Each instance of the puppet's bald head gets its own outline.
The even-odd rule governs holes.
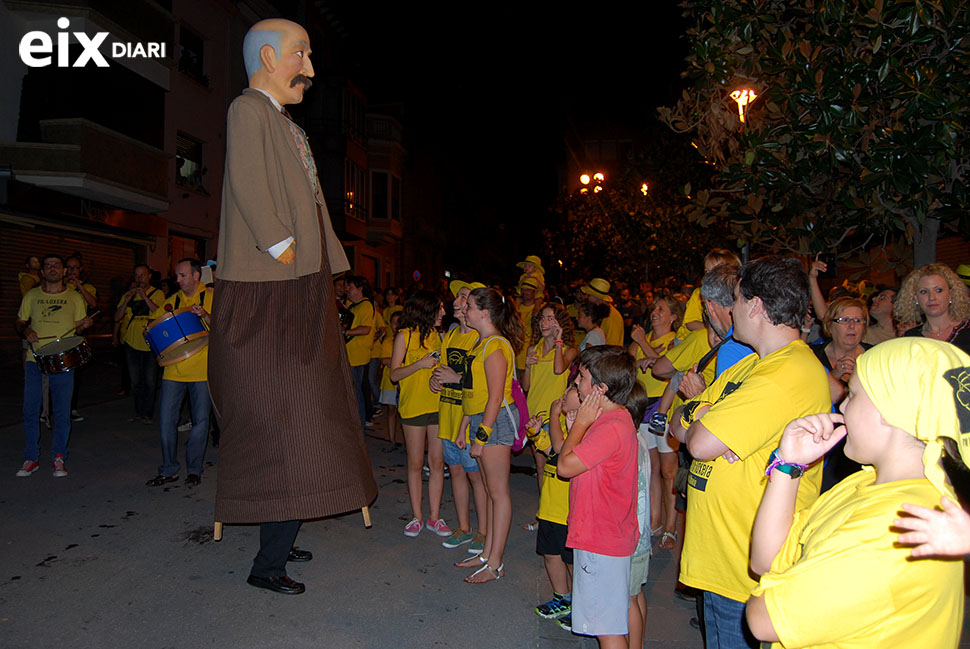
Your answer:
[[[311,84],[310,79],[314,73],[309,57],[310,51],[309,37],[305,29],[297,23],[283,19],[268,19],[256,23],[248,32],[243,42],[244,58],[250,87],[264,90],[284,105],[302,102],[303,93]]]

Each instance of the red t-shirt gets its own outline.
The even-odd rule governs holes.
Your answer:
[[[636,507],[637,501],[637,457],[638,447],[635,428],[631,416],[625,407],[603,413],[590,428],[581,442],[572,449],[588,470],[572,478],[570,484],[567,547],[609,556],[623,557],[632,555],[639,539]]]

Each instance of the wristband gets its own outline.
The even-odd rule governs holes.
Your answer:
[[[769,458],[769,463],[766,470],[765,475],[771,479],[771,470],[776,469],[783,473],[787,474],[792,479],[796,479],[801,477],[808,468],[808,465],[786,462],[780,457],[778,449],[774,449]]]
[[[558,340],[554,342],[554,346],[561,347],[564,345],[563,341],[562,340]]]
[[[478,428],[475,437],[475,442],[481,445],[485,445],[488,441],[493,428],[481,424]]]

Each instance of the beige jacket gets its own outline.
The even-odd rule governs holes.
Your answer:
[[[347,257],[333,230],[326,205],[319,206],[326,240],[325,251],[321,244],[320,223],[312,184],[306,173],[286,119],[261,92],[247,88],[230,106],[227,127],[227,148],[219,234],[217,278],[230,281],[259,282],[290,280],[324,270],[336,274],[350,269]],[[295,239],[295,262],[290,265],[281,264],[272,258],[265,250],[291,236]]]

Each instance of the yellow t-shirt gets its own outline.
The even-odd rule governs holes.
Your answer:
[[[365,298],[349,307],[354,317],[351,324],[350,329],[362,326],[370,327],[367,334],[353,336],[346,342],[346,346],[349,364],[353,367],[369,364],[370,355],[374,337],[374,322],[375,310],[372,303]]]
[[[711,349],[708,338],[708,332],[706,328],[691,331],[683,341],[664,355],[678,372],[685,372],[693,368],[694,364],[699,362]],[[705,385],[710,386],[714,382],[716,375],[716,358],[712,358],[701,373],[705,381]],[[685,402],[678,392],[676,396],[668,413],[668,417],[678,407]]]
[[[462,376],[462,382],[442,385],[439,403],[439,438],[455,442],[459,435],[459,427],[463,414],[462,405],[463,383],[470,383],[471,377],[468,367],[468,354],[475,346],[478,340],[478,333],[473,330],[465,333],[461,332],[460,327],[455,327],[445,334],[442,344],[442,364],[446,364]]]
[[[42,287],[38,286],[29,290],[22,300],[17,318],[28,323],[28,327],[34,331],[41,340],[33,345],[34,350],[38,351],[45,345],[54,341],[53,337],[66,337],[74,334],[74,323],[86,317],[86,301],[75,291],[66,289],[58,293],[45,293]],[[32,354],[27,353],[27,362],[35,362]]]
[[[399,413],[402,418],[411,418],[426,414],[437,412],[439,404],[439,394],[431,391],[429,382],[432,374],[432,368],[422,368],[399,381],[400,390]],[[406,367],[425,357],[429,352],[441,350],[441,339],[437,330],[433,330],[422,344],[420,333],[417,329],[402,329],[397,333],[404,336],[407,344],[405,355],[401,366]]]
[[[543,471],[538,512],[536,518],[567,526],[569,507],[569,480],[560,478],[557,472],[558,454],[552,454],[545,464]]]
[[[208,347],[206,346],[192,356],[177,363],[164,367],[162,379],[183,382],[196,382],[207,381],[207,369]],[[166,313],[164,306],[168,303],[175,310],[196,305],[201,305],[205,311],[211,313],[212,305],[212,289],[200,284],[196,294],[189,299],[181,289],[168,298],[152,315],[152,320],[160,317]]]
[[[488,401],[488,392],[484,364],[485,358],[497,352],[502,354],[506,358],[507,366],[503,398],[510,406],[512,402],[511,386],[514,375],[514,360],[511,344],[503,337],[496,335],[479,342],[470,353],[471,386],[463,383],[462,412],[467,415],[479,414],[483,412]]]
[[[19,284],[22,297],[26,295],[29,291],[40,284],[41,280],[29,273],[21,271],[18,275]]]
[[[646,391],[648,397],[661,397],[670,380],[661,380],[654,377],[649,367],[646,372],[637,369],[637,379],[642,384]],[[655,349],[662,346],[665,347],[673,342],[675,335],[672,331],[658,338],[654,338],[652,330],[647,339],[649,345]],[[646,357],[639,344],[636,349],[635,361],[639,361]],[[667,352],[662,352],[662,356]]]
[[[403,310],[403,305],[397,304],[399,305],[389,306],[384,308],[382,314],[383,319],[385,323],[387,334],[389,336],[393,335],[392,334],[390,327],[391,316],[395,313]]]
[[[714,404],[699,421],[741,459],[731,464],[721,457],[711,461],[694,460],[690,468],[687,519],[680,578],[687,585],[745,603],[757,582],[749,574],[749,547],[753,522],[767,482],[764,472],[771,452],[777,448],[784,428],[791,420],[804,415],[831,411],[831,398],[825,371],[805,342],[798,339],[760,359],[756,354],[749,355],[727,370],[697,398],[685,406],[685,418],[693,414],[692,404]],[[821,462],[806,470],[798,491],[797,509],[808,507],[818,496],[821,483]]]
[[[387,338],[385,322],[380,312],[375,309],[373,330],[374,339],[371,347],[370,356],[370,360],[379,359],[382,357],[382,341],[380,338],[380,334],[384,333],[384,338]]]
[[[568,366],[563,373],[557,375],[554,370],[556,350],[555,346],[543,356],[544,341],[540,340],[533,348],[540,361],[530,367],[530,387],[527,396],[527,403],[530,414],[534,415],[541,412],[545,413],[544,420],[548,420],[551,404],[562,397],[567,385],[569,376]]]
[[[145,329],[152,321],[152,310],[141,296],[136,294],[132,298],[127,305],[121,324],[121,342],[136,350],[143,351],[152,351],[145,338]],[[157,304],[164,300],[164,294],[158,289],[150,287],[146,294]],[[119,308],[124,301],[123,297],[119,304]]]
[[[810,508],[797,514],[785,543],[753,594],[763,595],[773,627],[786,647],[820,647],[844,649],[874,649],[912,647],[956,647],[960,640],[964,604],[963,561],[925,558],[911,561],[910,548],[896,545],[897,535],[890,529],[903,502],[934,508],[939,504],[939,494],[926,478],[875,484],[875,472],[866,466],[820,497]]]
[[[521,304],[516,308],[524,327],[526,341],[531,339],[533,328],[533,316],[535,308],[538,302],[534,302],[532,305],[526,306]],[[529,345],[525,344],[516,356],[515,361],[515,368],[518,370],[524,370],[526,366],[526,360]]]
[[[695,288],[691,294],[685,306],[685,310],[682,323],[676,332],[678,340],[684,340],[691,331],[686,325],[691,322],[703,322],[703,306],[700,294],[700,288]]]
[[[600,326],[604,333],[607,345],[613,345],[622,346],[624,339],[624,328],[622,316],[612,303],[609,303],[609,315],[601,322]]]
[[[393,352],[394,336],[389,333],[381,343],[381,358],[391,359]],[[380,386],[380,391],[389,390],[396,391],[396,385],[390,380],[390,366],[383,366],[383,369]]]

